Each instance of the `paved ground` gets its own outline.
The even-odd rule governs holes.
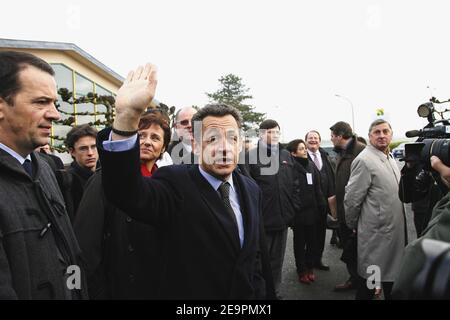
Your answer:
[[[331,267],[330,271],[315,271],[316,276],[316,280],[313,284],[309,285],[302,284],[298,282],[298,277],[296,272],[294,255],[293,254],[293,235],[292,230],[289,230],[288,240],[283,270],[283,277],[281,289],[281,294],[284,300],[314,300],[318,299],[329,300],[354,299],[354,291],[338,293],[332,291],[335,284],[343,282],[347,277],[345,265],[339,260],[342,250],[334,246],[329,245],[329,241],[331,236],[331,232],[327,230],[327,238],[323,261]]]
[[[313,284],[309,285],[302,284],[298,282],[298,277],[295,268],[295,261],[293,253],[293,237],[292,230],[289,230],[288,240],[283,269],[283,278],[281,288],[281,294],[285,300],[345,300],[354,299],[355,291],[343,292],[333,292],[333,286],[346,280],[348,276],[345,264],[339,260],[343,250],[329,244],[331,235],[331,231],[327,230],[327,235],[325,251],[323,257],[323,261],[331,267],[331,271],[315,271],[317,280]],[[405,205],[408,229],[408,235],[409,241],[414,240],[416,237],[411,208],[410,205]]]

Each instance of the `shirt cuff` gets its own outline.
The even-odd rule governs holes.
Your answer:
[[[109,139],[107,141],[103,141],[103,147],[106,151],[115,152],[119,152],[131,150],[134,146],[136,142],[137,138],[137,134],[134,135],[129,138],[122,140],[118,140],[112,141],[112,130],[109,135]]]

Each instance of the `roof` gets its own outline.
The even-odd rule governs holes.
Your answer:
[[[52,42],[42,41],[17,40],[15,39],[4,39],[0,38],[0,47],[5,48],[9,48],[13,49],[15,48],[30,49],[51,50],[55,50],[71,52],[76,54],[82,57],[92,64],[99,68],[111,76],[116,80],[122,82],[125,80],[124,78],[105,65],[83,50],[76,45],[71,43]]]

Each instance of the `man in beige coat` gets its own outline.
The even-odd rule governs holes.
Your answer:
[[[406,225],[403,205],[398,196],[398,189],[400,174],[397,164],[389,152],[389,145],[392,139],[392,129],[389,123],[379,118],[371,124],[369,131],[370,144],[356,157],[351,166],[351,175],[346,188],[344,202],[346,224],[357,233],[358,271],[360,278],[356,295],[356,299],[370,299],[381,294],[381,284],[386,299],[390,299],[393,282],[399,270],[406,241]]]

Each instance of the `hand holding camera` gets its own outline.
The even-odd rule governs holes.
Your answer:
[[[430,159],[431,165],[432,168],[439,173],[443,182],[446,186],[450,188],[450,167],[446,166],[441,160],[441,159],[436,156],[432,156]]]

